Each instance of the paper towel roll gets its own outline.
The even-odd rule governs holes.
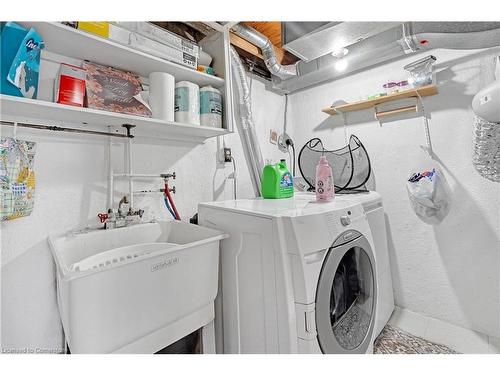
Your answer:
[[[199,86],[189,81],[182,81],[175,84],[175,121],[177,122],[198,125],[200,125],[200,111]]]
[[[169,74],[162,72],[154,72],[149,74],[149,101],[153,117],[154,118],[166,121],[174,122],[175,82],[175,77]]]
[[[222,98],[219,90],[210,86],[206,86],[200,89],[200,121],[203,126],[215,127],[222,128]]]

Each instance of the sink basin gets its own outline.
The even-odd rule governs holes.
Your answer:
[[[49,237],[49,242],[57,267],[58,304],[67,341],[72,353],[110,353],[115,352],[138,353],[152,353],[159,350],[212,321],[214,317],[213,302],[217,293],[219,241],[228,236],[219,231],[177,221],[164,221],[108,230],[97,230],[85,233]]]

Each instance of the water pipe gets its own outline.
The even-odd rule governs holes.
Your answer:
[[[174,202],[168,185],[168,179],[165,179],[165,189],[164,187],[165,196],[170,204],[171,207],[175,215],[175,219],[180,221],[181,219]]]

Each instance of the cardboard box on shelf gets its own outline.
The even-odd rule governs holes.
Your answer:
[[[82,65],[86,73],[86,82],[87,102],[88,108],[128,114],[146,117],[151,117],[152,114],[148,104],[145,100],[143,89],[139,76],[133,73],[124,71],[111,67],[85,61]]]
[[[55,84],[55,101],[58,103],[80,107],[84,107],[84,102],[86,86],[86,71],[82,68],[67,64],[61,63],[58,75]]]
[[[79,22],[63,22],[65,25],[106,38],[115,42],[166,60],[183,65],[196,70],[198,65],[198,59],[199,49],[197,45],[184,41],[184,45],[181,41],[177,42],[167,43],[157,41],[158,37],[146,36],[138,32],[132,31],[118,25],[123,22],[114,23],[106,22]],[[172,34],[171,40],[175,40],[176,36],[180,41],[182,38]],[[130,24],[143,24],[146,22],[130,22]],[[182,47],[175,47],[171,44],[177,44]],[[136,28],[142,30],[138,25]]]
[[[41,37],[34,28],[27,29],[14,22],[0,22],[0,70],[1,74],[0,81],[0,93],[15,96],[33,99],[37,98],[39,78],[40,60],[41,49],[45,46]]]
[[[149,22],[116,22],[117,25],[142,35],[148,38],[164,44],[199,58],[199,49],[198,45],[189,40],[153,24]]]
[[[109,39],[119,43],[152,55],[180,64],[196,70],[198,65],[198,58],[193,55],[146,37],[140,34],[123,28],[113,24],[109,24]]]
[[[76,22],[76,28],[91,33],[107,38],[109,35],[109,22],[83,22],[80,21]]]

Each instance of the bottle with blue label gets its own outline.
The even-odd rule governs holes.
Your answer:
[[[264,167],[261,188],[263,198],[270,199],[280,199],[293,197],[294,193],[293,178],[286,165],[286,160],[282,158],[278,164],[268,164]]]

